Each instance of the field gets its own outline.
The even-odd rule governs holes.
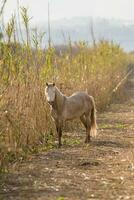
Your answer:
[[[25,37],[23,34],[21,42],[17,36],[17,29],[14,15],[5,26],[5,33],[0,35],[0,177],[0,199],[52,199],[60,200],[71,199],[133,199],[134,195],[132,186],[133,174],[133,126],[133,73],[129,78],[129,83],[122,81],[133,64],[133,54],[128,54],[116,43],[103,40],[98,42],[94,41],[93,44],[83,41],[72,43],[70,39],[64,49],[55,47],[50,44],[43,50],[42,45],[43,33],[39,33],[37,28],[31,31],[30,26],[30,19],[27,8],[21,8],[21,16],[25,30]],[[98,135],[89,145],[84,144],[85,130],[78,121],[66,123],[64,128],[63,145],[62,149],[57,149],[56,140],[56,132],[55,127],[51,119],[48,105],[45,98],[44,91],[46,81],[55,82],[62,92],[67,95],[80,90],[86,91],[95,98],[96,105],[97,109]],[[21,32],[21,26],[19,31]]]
[[[85,130],[81,128],[75,130],[71,132],[66,132],[63,137],[64,143],[62,149],[54,149],[33,155],[29,160],[18,165],[14,164],[10,170],[10,173],[6,174],[0,181],[1,188],[0,197],[4,200],[8,199],[23,200],[29,199],[50,200],[67,200],[104,199],[119,199],[117,200],[126,199],[134,199],[133,178],[134,180],[134,143],[133,139],[134,123],[133,125],[134,117],[134,75],[131,75],[125,89],[129,98],[125,101],[126,102],[113,104],[108,108],[108,110],[98,115],[99,134],[97,138],[92,140],[92,142],[88,145],[84,144]]]
[[[23,44],[16,43],[9,40],[8,42],[0,42],[0,53],[1,57],[0,66],[0,115],[0,139],[1,143],[0,150],[0,167],[2,171],[7,169],[8,163],[14,162],[14,160],[24,159],[33,152],[37,152],[41,149],[51,148],[55,139],[55,127],[54,127],[49,114],[49,109],[45,99],[44,90],[46,81],[54,81],[61,91],[67,95],[71,94],[75,91],[82,90],[87,91],[90,95],[94,96],[98,112],[99,111],[104,110],[111,102],[114,99],[119,95],[121,99],[124,96],[122,92],[123,86],[119,88],[119,90],[114,92],[114,90],[118,84],[126,74],[129,60],[127,54],[116,44],[105,41],[101,41],[93,47],[84,42],[80,42],[77,44],[69,44],[66,48],[65,52],[58,54],[54,47],[50,47],[44,50],[44,51],[38,47],[36,49],[29,46],[28,42]]]

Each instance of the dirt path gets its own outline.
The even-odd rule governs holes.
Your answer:
[[[16,167],[16,170],[5,176],[4,181],[0,181],[0,200],[78,200],[88,200],[92,199],[107,200],[123,200],[134,199],[134,75],[129,78],[128,95],[130,95],[130,100],[122,104],[116,104],[111,106],[108,112],[98,115],[99,130],[99,134],[97,138],[92,141],[90,145],[82,144],[85,136],[84,129],[80,130],[76,132],[64,135],[65,140],[68,141],[68,144],[64,144],[62,148],[51,150],[35,156],[29,161],[23,163]]]

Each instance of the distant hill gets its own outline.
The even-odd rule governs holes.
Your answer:
[[[96,18],[92,20],[92,18],[90,17],[73,17],[75,18],[67,19],[63,19],[51,22],[51,36],[53,43],[53,44],[57,45],[66,44],[69,40],[70,37],[71,41],[76,41],[83,40],[87,41],[90,43],[92,42],[91,31],[91,24],[93,24],[94,35],[96,40],[97,41],[101,39],[111,40],[121,45],[121,47],[125,49],[127,51],[133,51],[134,49],[134,21],[126,21],[121,20]],[[40,23],[39,26],[41,30],[46,32],[47,33],[47,24]],[[48,38],[47,34],[46,35],[46,39],[45,43],[47,42]]]

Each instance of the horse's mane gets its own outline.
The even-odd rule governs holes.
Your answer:
[[[59,94],[59,95],[64,96],[64,95],[57,86],[55,86],[56,90],[56,92],[60,93]]]
[[[58,87],[55,86],[56,91],[55,89],[56,93],[55,104],[55,109],[60,110],[62,110],[64,103],[65,99],[65,95],[60,91]]]

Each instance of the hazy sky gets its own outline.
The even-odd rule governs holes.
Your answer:
[[[50,7],[51,19],[68,18],[70,18],[74,16],[87,16],[107,18],[123,19],[130,20],[134,20],[134,0],[49,0],[50,4]],[[18,0],[20,1],[20,5],[23,6],[28,7],[29,9],[30,16],[33,16],[33,22],[42,21],[46,21],[47,19],[47,12],[48,0]],[[16,10],[17,0],[7,0],[7,3],[5,9],[5,15],[4,17],[6,21],[12,13]]]

